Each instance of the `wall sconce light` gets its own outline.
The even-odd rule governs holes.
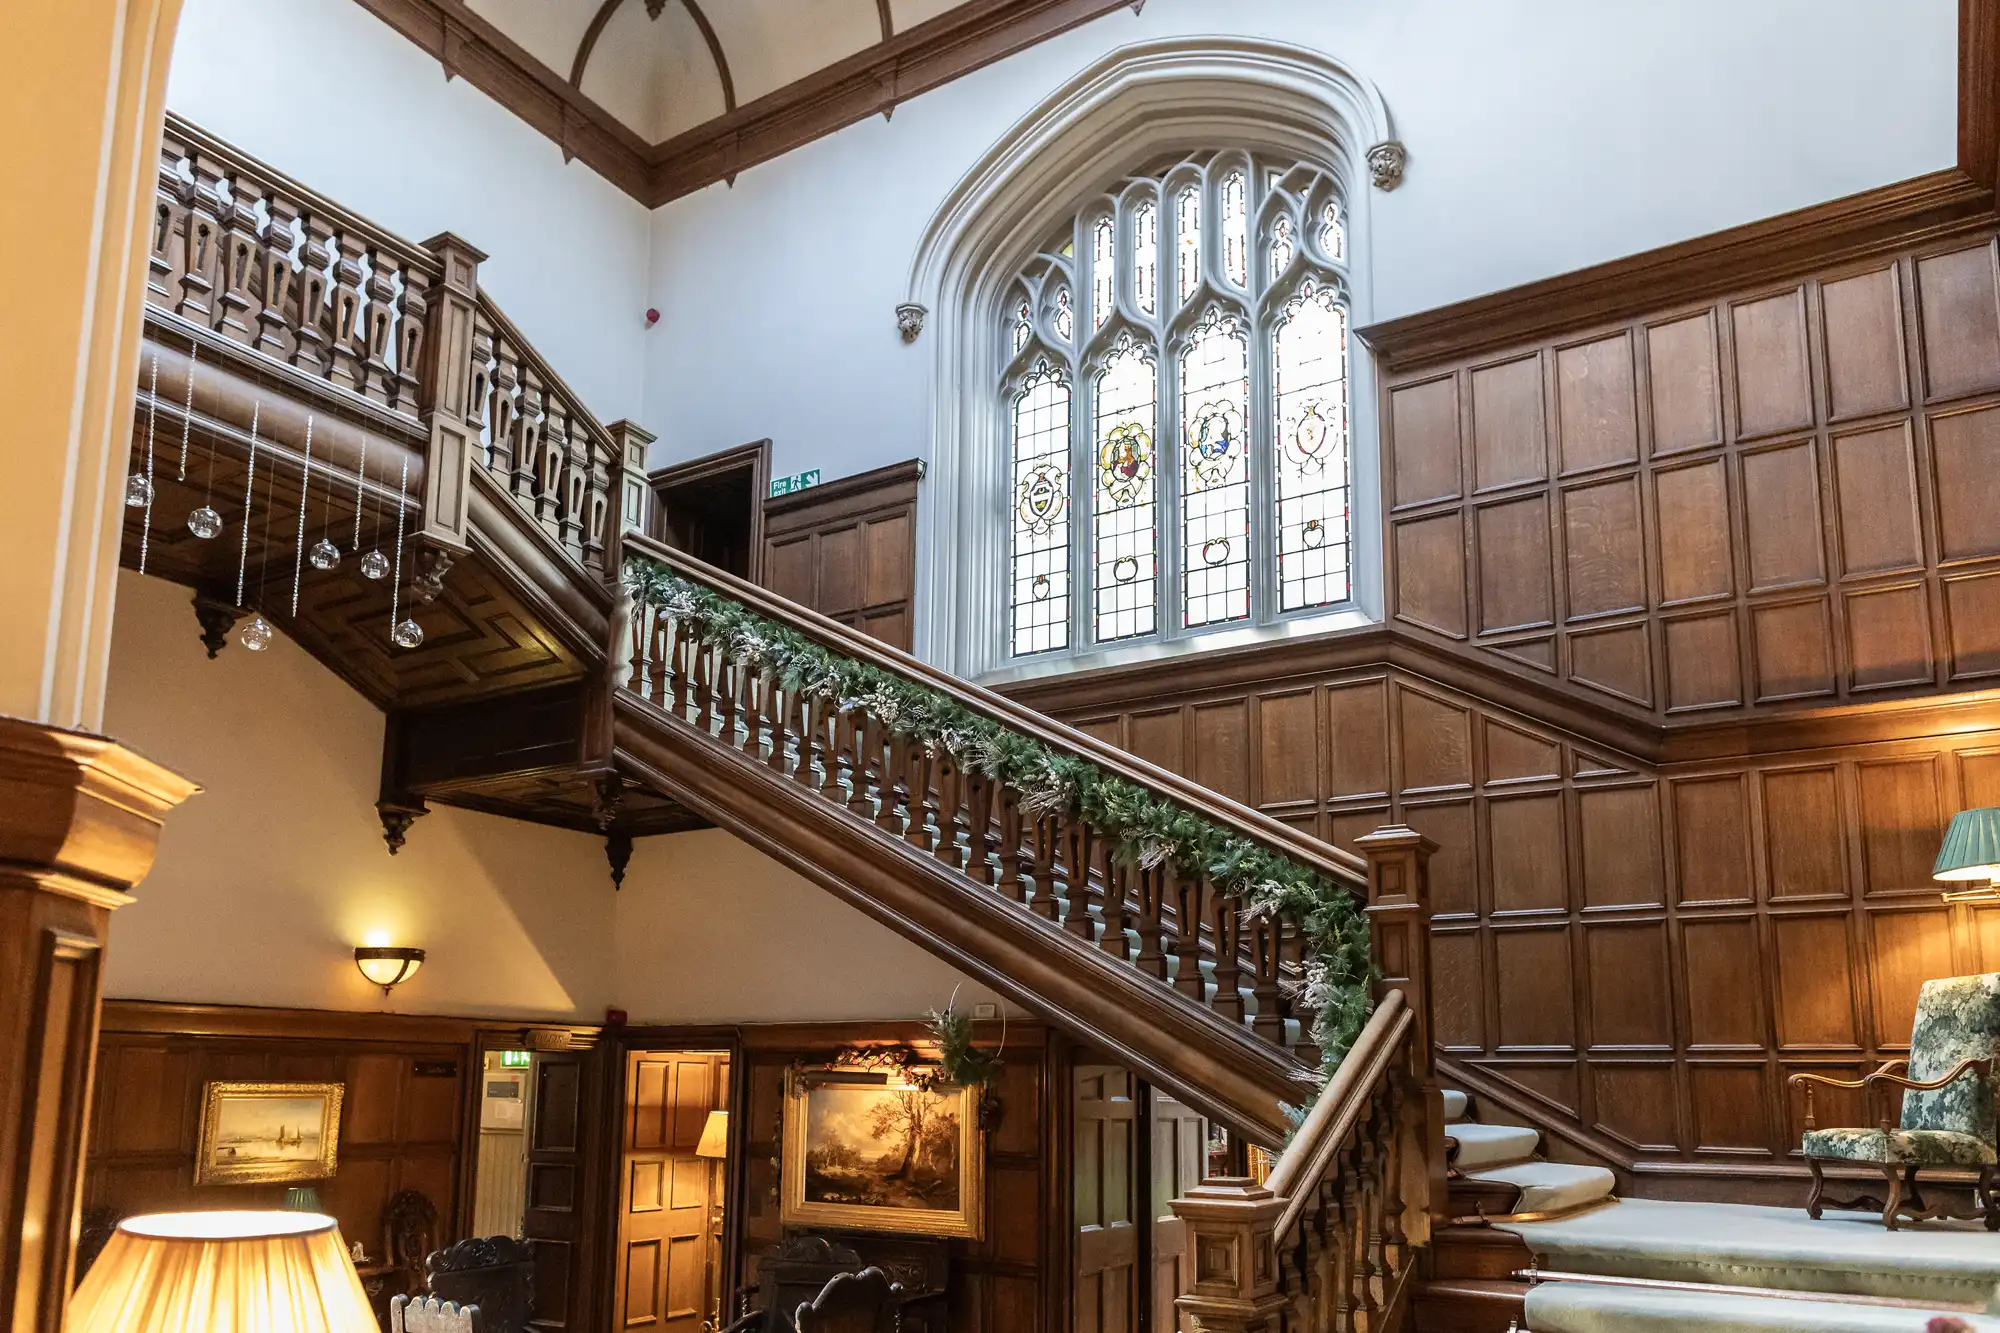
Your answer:
[[[354,949],[355,964],[364,977],[372,983],[381,986],[385,996],[397,985],[414,975],[425,960],[425,951],[419,947],[360,946]]]
[[[1945,902],[2000,903],[2000,806],[1962,811],[1953,817],[1933,869],[1933,880],[1944,882],[1983,882],[1983,886],[1948,889],[1941,894]]]

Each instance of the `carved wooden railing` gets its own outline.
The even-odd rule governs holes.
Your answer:
[[[1210,1178],[1171,1205],[1185,1226],[1192,1265],[1176,1304],[1197,1326],[1212,1333],[1375,1333],[1406,1326],[1417,1250],[1429,1243],[1433,1215],[1446,1201],[1442,1100],[1433,1079],[1428,994],[1428,840],[1406,828],[1385,829],[1360,840],[1368,856],[1372,947],[1382,975],[1375,1013],[1262,1184],[1246,1178]]]
[[[435,255],[374,225],[196,127],[169,114],[164,134],[151,237],[147,301],[210,332],[404,415],[419,416],[428,307],[443,270]]]
[[[669,608],[643,603],[631,609],[629,650],[612,655],[624,700],[642,700],[675,737],[731,753],[780,778],[787,804],[804,800],[833,813],[926,863],[968,908],[1000,908],[1064,944],[1078,976],[1146,990],[1155,1013],[1174,1005],[1254,1051],[1273,1093],[1255,1106],[1232,1106],[1235,1123],[1282,1137],[1278,1102],[1305,1102],[1319,1054],[1311,1039],[1311,1019],[1292,985],[1303,959],[1299,930],[1279,913],[1250,915],[1198,865],[1133,863],[1106,832],[1078,814],[1039,812],[1023,792],[958,762],[948,747],[917,740],[863,705],[788,687],[768,665],[746,664]],[[1136,758],[661,545],[627,533],[624,550],[838,655],[919,687],[1064,757],[1082,760],[1359,895],[1363,861]],[[1046,1013],[1051,998],[1044,992],[1031,1000]],[[688,792],[697,806],[712,793]]]

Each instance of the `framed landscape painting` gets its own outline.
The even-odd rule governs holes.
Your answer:
[[[339,1125],[344,1088],[343,1084],[210,1082],[205,1085],[203,1117],[194,1175],[195,1185],[239,1183],[278,1183],[329,1178],[336,1172]]]
[[[984,1213],[983,1147],[977,1114],[979,1090],[912,1081],[901,1075],[834,1069],[795,1070],[788,1078],[784,1120],[782,1224],[980,1239]]]

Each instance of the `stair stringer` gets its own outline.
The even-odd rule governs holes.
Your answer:
[[[626,775],[671,797],[950,965],[1116,1060],[1169,1094],[1269,1147],[1282,1144],[1290,1128],[1282,1107],[1307,1102],[1314,1091],[1314,1074],[1301,1062],[1132,967],[880,829],[637,696],[621,690],[613,693],[613,725],[617,764]]]

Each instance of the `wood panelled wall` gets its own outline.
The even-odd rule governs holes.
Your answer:
[[[1050,1067],[1061,1045],[1040,1025],[1014,1022],[1006,1028],[1002,1079],[995,1090],[1003,1106],[1000,1122],[987,1138],[985,1229],[982,1241],[951,1240],[949,1327],[956,1333],[1051,1333],[1062,1325],[1059,1304],[1066,1290],[1060,1258],[1067,1202],[1061,1101],[1067,1090],[1066,1075]],[[777,1189],[781,1147],[785,1070],[791,1063],[820,1064],[842,1045],[923,1041],[925,1034],[916,1023],[884,1023],[741,1028],[745,1094],[743,1139],[746,1168],[742,1213],[743,1259],[737,1285],[755,1280],[757,1254],[782,1238]]]
[[[1699,1163],[1716,1173],[1783,1171],[1799,1144],[1801,1104],[1784,1077],[1799,1067],[1846,1073],[1906,1050],[1918,987],[1927,978],[2000,968],[2000,908],[1943,907],[1928,870],[1949,814],[1965,805],[2000,804],[2000,707],[1986,709],[1983,730],[1752,757],[1653,766],[1399,668],[1368,666],[1293,671],[1265,682],[1207,685],[1184,663],[1099,689],[1075,681],[1059,714],[1097,736],[1341,846],[1387,822],[1405,822],[1434,838],[1434,996],[1441,1053],[1519,1099],[1580,1152],[1671,1177]],[[1860,1107],[1822,1103],[1822,1114],[1860,1115]]]
[[[1469,653],[1542,672],[1612,706],[1666,721],[1755,713],[1771,705],[1868,699],[1991,683],[2000,673],[2000,289],[1991,234],[1942,242],[1494,351],[1383,376],[1389,608],[1393,620]]]
[[[777,594],[907,651],[912,645],[917,488],[924,469],[913,461],[877,469],[765,502],[762,585]]]
[[[194,1186],[192,1179],[202,1119],[204,1085],[210,1081],[342,1082],[345,1086],[336,1176],[312,1183],[348,1241],[362,1241],[373,1259],[384,1255],[383,1208],[400,1189],[418,1189],[436,1205],[441,1243],[460,1234],[461,1156],[468,1070],[476,1070],[472,1024],[460,1020],[159,1005],[112,1001],[104,1006],[86,1172],[84,1207],[109,1208],[121,1216],[160,1210],[278,1207],[285,1185]]]

